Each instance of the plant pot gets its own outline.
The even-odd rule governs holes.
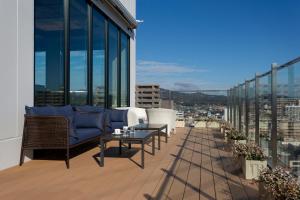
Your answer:
[[[243,156],[242,163],[242,168],[245,179],[253,179],[257,180],[259,176],[260,171],[266,168],[267,168],[267,162],[266,160],[262,161],[256,160],[246,160]]]
[[[221,127],[220,130],[221,133],[224,134],[224,127]]]
[[[224,134],[224,140],[227,144],[228,140],[228,137],[226,131]]]
[[[259,187],[259,196],[261,200],[275,200],[275,199],[272,194],[272,193],[268,191],[265,189],[265,185],[264,182],[259,182],[258,189]]]

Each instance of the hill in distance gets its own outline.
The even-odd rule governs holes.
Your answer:
[[[205,94],[201,92],[192,92],[188,93],[184,92],[167,90],[167,89],[160,88],[160,93],[161,99],[170,99],[174,100],[174,103],[186,106],[203,105],[226,105],[227,103],[227,96],[219,95],[213,95]]]

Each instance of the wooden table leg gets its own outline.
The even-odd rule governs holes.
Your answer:
[[[155,134],[153,134],[152,137],[152,154],[155,155]]]
[[[103,139],[100,139],[100,149],[101,147],[100,156],[100,167],[103,167],[104,165],[104,155],[105,145]]]
[[[161,141],[160,136],[160,131],[159,128],[157,132],[158,136],[158,150],[160,150],[160,145]]]
[[[123,141],[119,140],[119,153],[121,156],[122,152],[122,142]]]
[[[168,126],[166,126],[166,133],[165,138],[165,142],[168,143]]]

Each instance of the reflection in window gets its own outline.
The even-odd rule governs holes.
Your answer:
[[[105,21],[104,17],[95,10],[94,9],[93,16],[93,105],[104,106],[105,92]]]
[[[109,43],[108,62],[108,106],[111,107],[117,107],[118,105],[118,97],[117,99],[118,93],[118,30],[116,26],[111,23],[109,23],[109,34],[108,45]]]
[[[49,105],[62,105],[65,103],[64,96],[64,28],[64,12],[63,0],[54,0],[50,1],[44,0],[34,0],[35,12],[34,36],[35,44],[34,48],[35,54],[35,93],[34,102],[36,106]]]
[[[121,36],[121,106],[129,106],[128,97],[128,86],[129,88],[128,81],[128,71],[129,73],[128,66],[128,61],[129,57],[128,52],[128,38],[126,34],[122,33]]]
[[[87,27],[88,26],[87,19],[87,7],[86,0],[71,0],[70,3],[70,103],[74,105],[87,104],[87,38],[88,34]]]

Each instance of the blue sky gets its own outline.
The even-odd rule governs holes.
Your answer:
[[[281,64],[300,56],[300,0],[295,0],[168,0],[137,0],[137,19],[145,21],[138,27],[137,34],[137,83],[158,83],[161,87],[175,90],[188,89],[225,89],[254,77],[255,72],[262,73],[269,70],[272,62]]]

